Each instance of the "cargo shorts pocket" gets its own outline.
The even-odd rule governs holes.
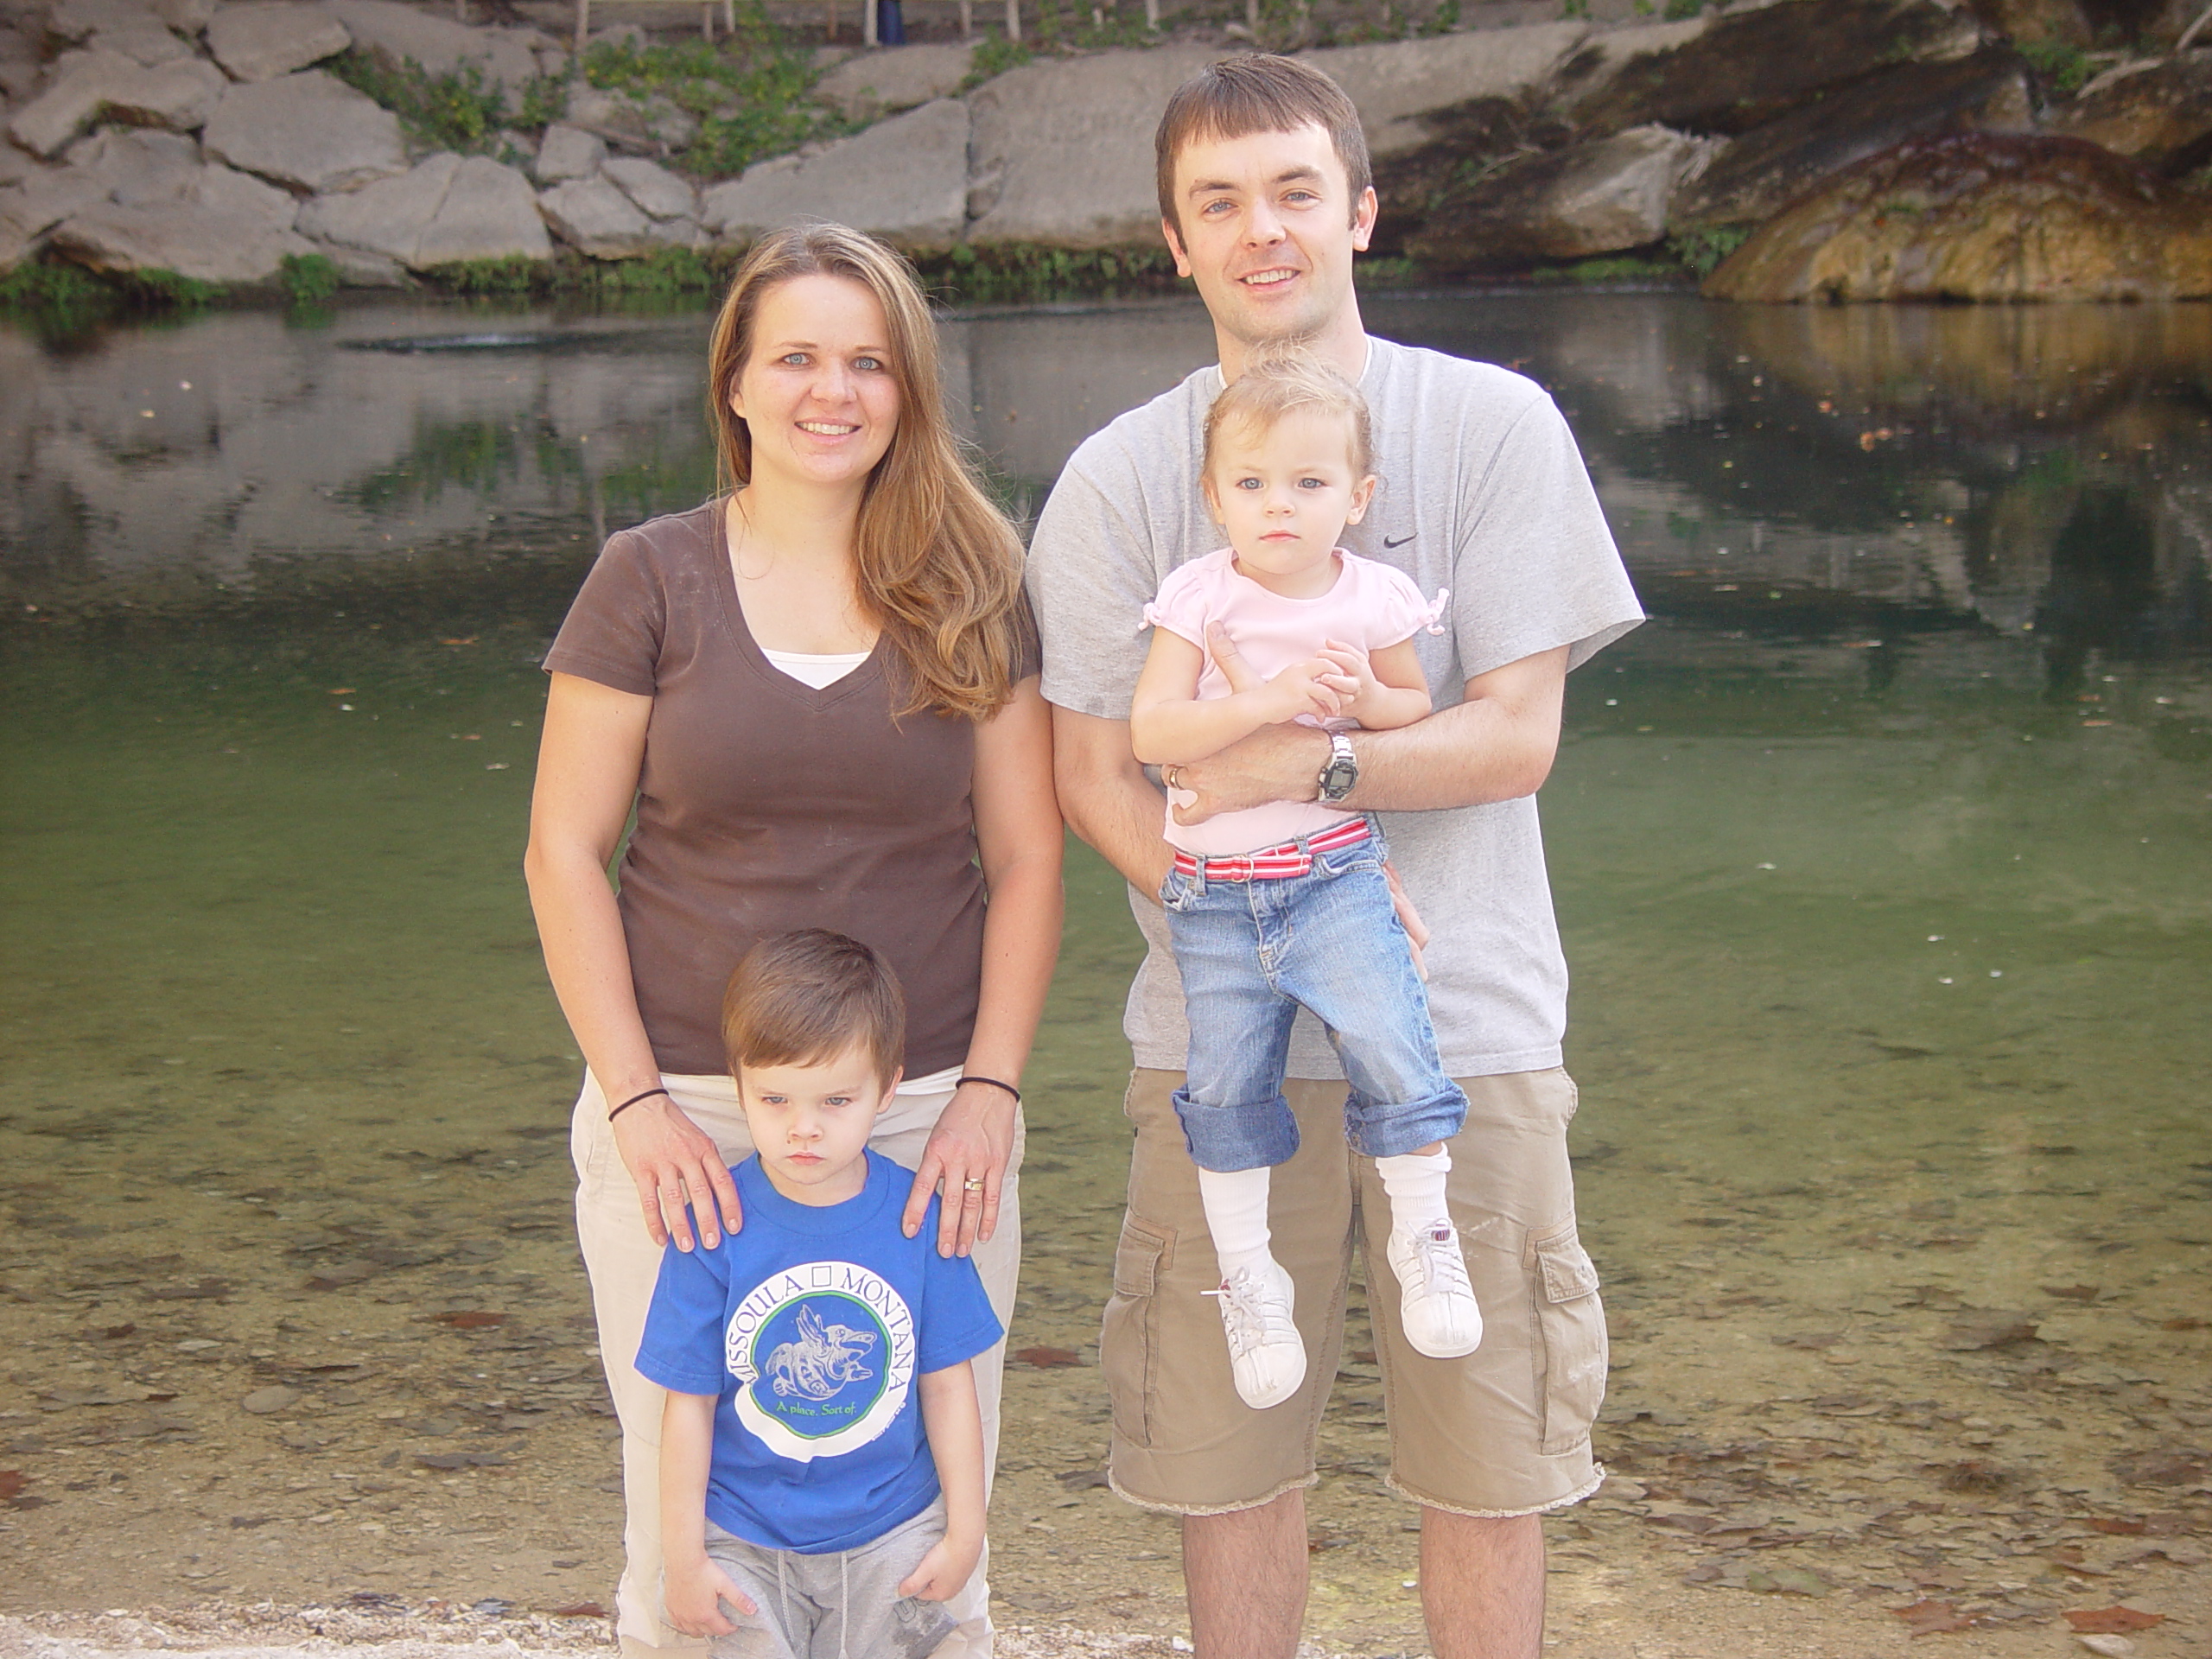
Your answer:
[[[1536,1273],[1537,1323],[1541,1345],[1537,1394],[1541,1414],[1541,1452],[1547,1456],[1572,1452],[1586,1441],[1604,1397],[1608,1363],[1608,1343],[1597,1274],[1572,1224],[1531,1241]]]
[[[1109,1392],[1115,1432],[1134,1446],[1150,1447],[1160,1334],[1157,1292],[1160,1272],[1174,1236],[1128,1216],[1124,1221],[1116,1254],[1113,1292],[1103,1314],[1101,1341],[1101,1367]]]

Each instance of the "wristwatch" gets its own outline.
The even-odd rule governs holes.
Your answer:
[[[1343,802],[1355,787],[1358,779],[1358,765],[1353,747],[1348,736],[1339,730],[1329,733],[1332,754],[1318,776],[1318,802],[1333,805]]]

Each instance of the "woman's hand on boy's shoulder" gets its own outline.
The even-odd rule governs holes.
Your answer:
[[[728,1602],[747,1617],[759,1611],[755,1604],[712,1558],[702,1556],[695,1562],[681,1564],[671,1559],[665,1565],[664,1599],[669,1622],[681,1631],[692,1636],[707,1637],[731,1634],[736,1628],[722,1611],[721,1603]]]
[[[940,1602],[949,1599],[966,1586],[978,1564],[983,1541],[980,1533],[973,1538],[957,1537],[949,1532],[936,1541],[915,1569],[899,1586],[899,1595]]]

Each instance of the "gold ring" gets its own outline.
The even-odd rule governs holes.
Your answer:
[[[1163,768],[1163,779],[1169,789],[1179,791],[1182,787],[1179,778],[1181,768],[1180,764],[1170,764]]]
[[[982,1179],[970,1178],[963,1181],[963,1190],[971,1192],[979,1192],[983,1191],[986,1184]]]

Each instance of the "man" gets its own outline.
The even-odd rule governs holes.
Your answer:
[[[1236,1397],[1213,1301],[1218,1275],[1171,1093],[1180,1084],[1187,1032],[1157,894],[1168,868],[1161,793],[1133,760],[1126,719],[1145,647],[1138,619],[1165,574],[1217,544],[1198,483],[1201,427],[1209,403],[1257,346],[1300,340],[1360,383],[1374,412],[1380,492],[1348,546],[1405,570],[1425,593],[1452,589],[1449,629],[1418,642],[1437,712],[1407,728],[1351,734],[1348,752],[1310,728],[1274,726],[1180,773],[1189,820],[1276,798],[1328,799],[1381,814],[1402,880],[1432,930],[1430,996],[1444,1062],[1471,1101],[1466,1128],[1452,1143],[1451,1206],[1489,1333],[1471,1357],[1432,1360],[1405,1344],[1393,1294],[1369,1299],[1392,1419],[1391,1486],[1422,1504],[1421,1592],[1439,1659],[1535,1659],[1544,1612],[1541,1512],[1579,1501],[1601,1480],[1588,1439],[1605,1382],[1605,1343],[1595,1275],[1577,1239],[1564,1135],[1575,1094],[1560,1065],[1566,985],[1533,800],[1555,753],[1565,673],[1642,619],[1571,435],[1542,390],[1507,372],[1370,339],[1362,326],[1351,266],[1370,237],[1377,207],[1357,115],[1334,82],[1297,60],[1255,54],[1211,66],[1171,98],[1156,138],[1164,235],[1214,320],[1220,362],[1095,435],[1072,457],[1039,521],[1031,559],[1063,809],[1079,833],[1125,874],[1151,950],[1128,999],[1135,1066],[1125,1108],[1136,1129],[1128,1204],[1101,1347],[1114,1409],[1110,1477],[1122,1497],[1181,1516],[1192,1637],[1201,1659],[1287,1659],[1296,1651],[1307,1585],[1304,1488],[1314,1481],[1315,1436],[1337,1365],[1355,1230],[1376,1284],[1389,1212],[1370,1161],[1347,1152],[1338,1122],[1346,1088],[1322,1033],[1301,1014],[1286,1090],[1302,1131],[1296,1156],[1274,1172],[1270,1220],[1312,1365],[1298,1395],[1263,1411]]]

